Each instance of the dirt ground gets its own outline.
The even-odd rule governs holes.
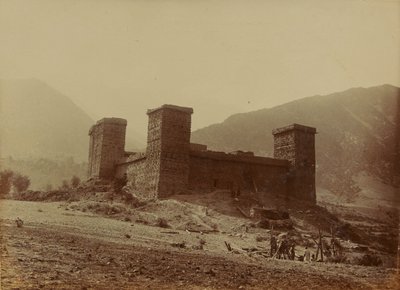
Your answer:
[[[354,266],[356,265],[320,263],[314,262],[309,264],[297,261],[268,259],[260,255],[249,255],[241,249],[252,244],[259,249],[268,247],[265,241],[256,241],[255,237],[264,234],[262,228],[248,234],[241,226],[246,223],[246,219],[224,215],[213,211],[209,212],[200,205],[186,205],[182,202],[174,201],[150,205],[139,210],[125,212],[113,218],[108,218],[96,213],[80,209],[93,208],[87,204],[54,202],[50,203],[6,200],[0,200],[1,233],[1,289],[340,289],[399,289],[399,280],[396,270],[392,268]],[[171,211],[170,207],[175,209],[174,215],[167,218],[171,228],[153,226],[157,222],[154,207],[161,207],[160,212]],[[212,229],[215,221],[222,221],[218,226],[218,232],[211,231],[206,234],[186,230],[192,220],[205,229]],[[23,227],[17,227],[14,220],[18,217],[25,221]],[[224,240],[232,245],[233,251],[227,251]],[[203,243],[203,249],[198,248]]]

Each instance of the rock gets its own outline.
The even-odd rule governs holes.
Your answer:
[[[18,217],[17,217],[16,221],[15,221],[17,225],[17,227],[22,227],[24,222],[23,221],[23,220]]]
[[[208,270],[204,273],[214,276],[216,275],[216,273],[212,268]]]
[[[186,247],[186,243],[184,241],[180,243],[172,243],[170,244],[174,247],[181,248],[185,248]]]

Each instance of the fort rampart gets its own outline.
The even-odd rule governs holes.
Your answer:
[[[182,107],[171,105],[164,105],[156,109],[148,110],[147,114],[149,119],[148,126],[147,146],[145,152],[124,152],[126,120],[117,118],[105,118],[97,122],[89,131],[90,139],[88,175],[90,179],[100,179],[111,180],[127,174],[128,184],[135,193],[144,197],[165,197],[187,191],[211,191],[216,189],[247,190],[259,193],[268,192],[283,196],[315,202],[316,198],[315,187],[315,140],[316,128],[295,124],[274,130],[274,158],[256,156],[251,152],[234,151],[230,153],[209,151],[206,145],[190,143],[192,108]]]

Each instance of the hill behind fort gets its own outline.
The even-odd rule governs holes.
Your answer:
[[[220,124],[215,124],[196,131],[192,133],[192,142],[207,144],[211,150],[232,151],[240,149],[252,151],[260,155],[272,156],[273,148],[272,129],[281,127],[290,123],[299,123],[318,128],[316,139],[317,184],[337,194],[347,194],[347,197],[355,197],[360,190],[366,184],[365,180],[374,180],[390,186],[399,186],[398,168],[394,161],[399,159],[398,147],[399,140],[400,89],[389,84],[370,88],[355,88],[329,95],[308,97],[275,107],[252,112],[233,115]]]

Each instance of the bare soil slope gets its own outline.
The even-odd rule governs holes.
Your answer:
[[[256,254],[249,254],[244,248],[251,246],[260,249],[267,248],[267,241],[255,237],[260,236],[269,236],[266,230],[256,228],[248,230],[241,225],[248,223],[247,219],[223,214],[203,206],[174,200],[162,201],[147,205],[139,209],[129,209],[119,204],[97,203],[86,201],[66,203],[54,202],[52,203],[0,200],[1,233],[1,289],[31,289],[35,288],[54,289],[146,289],[337,289],[396,289],[399,285],[394,269],[356,266],[352,265],[315,263],[307,264],[297,261],[272,260]],[[203,231],[217,228],[212,224],[217,224],[218,232],[200,233],[198,229],[191,228],[194,224],[203,227]],[[103,204],[112,218],[103,217],[106,213],[99,209],[97,214],[89,211],[102,208],[94,204]],[[166,219],[170,228],[156,227],[160,217]],[[16,227],[14,220],[18,217],[25,221],[23,227]],[[233,251],[227,251],[224,240],[232,245]],[[203,243],[203,250],[199,247]]]

